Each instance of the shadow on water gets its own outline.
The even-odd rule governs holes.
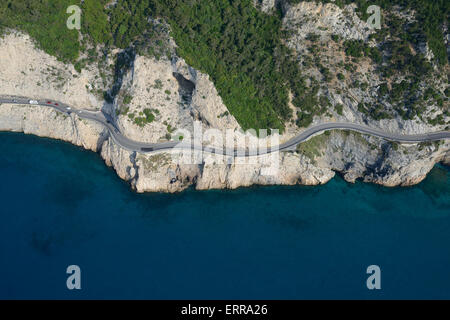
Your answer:
[[[429,173],[427,177],[419,186],[419,187],[436,205],[441,206],[447,206],[450,210],[450,168],[442,165],[436,165],[433,170]]]
[[[131,206],[121,207],[117,211],[125,211],[134,210],[142,219],[164,222],[175,220],[190,206],[202,207],[194,213],[198,216],[207,216],[225,214],[226,209],[219,212],[210,212],[207,207],[213,207],[219,203],[228,210],[235,210],[234,204],[238,204],[248,214],[252,214],[269,219],[278,219],[280,224],[289,224],[302,228],[311,222],[312,216],[307,217],[304,213],[292,212],[287,208],[283,209],[279,204],[288,201],[292,203],[296,201],[310,202],[335,188],[342,197],[353,197],[355,202],[360,200],[370,205],[374,211],[388,211],[391,207],[391,199],[405,194],[417,186],[409,188],[402,187],[390,188],[369,184],[359,181],[354,184],[347,183],[338,175],[330,182],[322,186],[255,186],[233,190],[219,190],[197,191],[191,188],[180,193],[172,194],[152,193],[138,194],[131,190],[130,185],[119,178],[112,168],[105,169],[104,163],[98,155],[81,149],[65,142],[14,133],[1,133],[9,137],[3,143],[23,144],[26,151],[26,145],[30,143],[43,145],[45,149],[61,149],[58,153],[67,154],[67,148],[76,148],[83,152],[71,152],[69,157],[63,161],[70,162],[59,165],[55,159],[55,166],[63,168],[67,166],[74,167],[80,172],[75,174],[68,169],[63,169],[57,178],[51,177],[45,184],[45,198],[64,208],[64,211],[70,212],[74,210],[84,201],[95,196],[91,188],[85,187],[95,182],[97,173],[103,176],[113,176],[114,184],[119,183],[120,195]],[[440,208],[449,206],[450,191],[449,186],[449,169],[438,164],[418,187],[425,194]],[[251,213],[255,210],[247,204],[257,200],[258,213]],[[89,169],[96,171],[83,175],[84,166],[89,161]],[[375,193],[379,195],[381,199],[373,199],[366,195]],[[7,157],[3,157],[0,162],[8,164]],[[88,153],[90,160],[85,160]],[[335,184],[344,185],[336,188]]]
[[[91,198],[94,194],[92,190],[91,190],[83,186],[90,185],[84,177],[79,175],[73,175],[63,171],[59,177],[49,177],[47,181],[45,182],[44,187],[46,191],[43,197],[49,203],[53,203],[62,208],[63,211],[74,213],[83,202],[85,200]],[[77,184],[73,182],[77,180]]]
[[[303,231],[309,229],[311,229],[311,221],[307,219],[301,218],[298,215],[294,214],[296,213],[292,214],[287,213],[287,214],[278,215],[273,221],[283,227],[287,227],[288,228],[293,229],[298,232],[299,231]]]
[[[40,273],[30,280],[49,279],[55,288],[48,287],[47,294],[64,297],[55,287],[65,289],[58,279],[52,280],[56,269],[64,275],[61,265],[74,260],[95,275],[88,282],[120,299],[128,289],[131,297],[172,298],[178,292],[180,298],[211,297],[223,298],[242,290],[242,297],[253,297],[256,291],[263,297],[297,298],[315,291],[317,297],[328,297],[321,289],[340,288],[331,297],[352,296],[365,299],[365,279],[352,288],[353,266],[380,262],[385,269],[395,273],[385,273],[386,279],[400,278],[400,284],[395,288],[402,298],[411,289],[430,290],[429,284],[440,274],[444,278],[434,283],[435,290],[448,289],[449,200],[449,169],[438,165],[421,185],[408,188],[388,188],[360,182],[351,185],[338,176],[324,186],[257,186],[232,190],[195,191],[191,188],[178,194],[145,193],[139,195],[95,154],[62,142],[17,134],[0,134],[0,163],[10,163],[12,169],[1,167],[3,206],[0,212],[1,260],[8,261],[4,287],[0,286],[0,297],[11,297],[8,287],[25,292],[31,287],[28,280],[17,286],[32,264]],[[405,289],[404,284],[421,275],[424,286]],[[119,269],[105,268],[105,261],[117,262]],[[8,159],[22,157],[16,169]],[[88,297],[100,297],[98,293],[85,291]],[[117,287],[111,286],[111,279],[117,280]],[[356,270],[365,276],[365,268]],[[22,173],[22,166],[32,168]],[[37,281],[32,287],[38,288],[41,283]],[[330,276],[330,267],[337,276]],[[348,284],[350,289],[341,294]],[[35,297],[42,297],[40,290]]]
[[[185,196],[184,194],[171,194],[155,193],[135,194],[132,192],[126,197],[135,204],[139,213],[141,218],[149,222],[163,222],[167,223],[176,218],[177,214],[174,210],[171,210],[171,206],[178,201],[182,201]]]
[[[53,246],[53,242],[52,235],[50,234],[39,233],[35,231],[33,231],[31,237],[30,244],[33,249],[42,254],[46,256],[50,256],[51,254],[51,247]]]

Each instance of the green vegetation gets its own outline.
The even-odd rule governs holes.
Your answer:
[[[123,115],[127,115],[129,111],[130,108],[128,106],[126,107],[122,107],[121,110],[116,110],[117,114],[120,115],[118,114]]]
[[[344,41],[346,55],[358,58],[364,56],[370,57],[378,66],[378,70],[386,80],[390,79],[391,88],[388,88],[387,83],[382,83],[379,88],[379,103],[369,108],[360,108],[375,119],[393,118],[393,111],[386,111],[382,105],[384,100],[390,103],[401,117],[406,120],[416,117],[422,118],[424,101],[428,100],[432,95],[432,103],[436,103],[440,107],[444,107],[444,98],[442,94],[435,92],[429,87],[422,96],[421,84],[429,77],[432,71],[432,66],[420,52],[420,47],[427,40],[439,64],[445,64],[447,60],[446,52],[443,52],[444,40],[441,28],[448,13],[449,1],[409,0],[404,0],[397,4],[406,9],[414,8],[418,14],[418,21],[407,22],[391,12],[393,8],[391,3],[387,1],[375,1],[369,4],[377,4],[385,9],[384,14],[384,26],[372,36],[378,43],[377,47],[369,48],[361,41]],[[362,14],[369,3],[364,1],[356,1]],[[442,119],[437,117],[433,119],[427,119],[430,124],[443,123]],[[337,4],[342,4],[348,1],[341,1]],[[399,83],[397,78],[403,78]]]
[[[340,38],[339,35],[333,34],[332,33],[331,37],[333,41],[338,42],[339,42]]]
[[[133,45],[138,52],[142,43],[149,42],[163,46],[162,40],[158,38],[158,31],[149,17],[155,18],[162,17],[170,24],[173,36],[178,46],[178,54],[194,67],[210,75],[215,85],[228,108],[244,129],[251,128],[277,128],[283,130],[285,121],[292,117],[292,112],[288,105],[288,90],[293,93],[295,106],[299,107],[299,111],[310,117],[319,112],[313,108],[306,110],[301,109],[301,101],[308,92],[298,66],[291,53],[282,43],[281,14],[267,15],[256,9],[251,0],[118,0],[116,6],[111,6],[107,0],[87,0],[83,2],[70,0],[7,0],[0,5],[0,17],[1,25],[22,29],[31,34],[45,51],[65,61],[69,61],[75,64],[76,70],[80,72],[89,61],[77,61],[80,51],[86,52],[91,44],[102,46],[107,49],[114,45],[122,49]],[[79,41],[79,33],[75,30],[68,30],[65,25],[67,20],[66,7],[76,4],[82,8],[82,27],[83,41]]]
[[[366,115],[368,114],[367,108],[366,107],[364,103],[359,103],[357,109],[358,107],[358,111]]]
[[[329,134],[322,134],[313,137],[308,140],[308,141],[301,143],[297,146],[297,152],[300,153],[308,158],[312,160],[313,163],[315,163],[315,158],[318,157],[322,156],[322,151],[325,147],[326,146],[329,139]]]
[[[378,5],[386,12],[390,11],[397,5],[406,9],[411,9],[417,12],[418,21],[412,24],[413,29],[410,30],[409,34],[416,39],[425,38],[434,54],[437,61],[442,65],[448,63],[447,51],[443,31],[443,25],[447,22],[450,9],[450,2],[447,0],[397,0],[399,1],[385,0],[315,0],[323,3],[332,2],[341,7],[347,4],[356,3],[360,15],[363,20],[367,20],[369,16],[366,12],[369,5]],[[377,32],[378,36],[383,37],[383,29]],[[290,3],[297,3],[301,0],[289,0]]]
[[[418,144],[418,150],[421,151],[425,149],[425,148],[434,147],[438,148],[439,146],[440,141],[433,141],[435,142],[430,141],[428,142],[422,142]]]
[[[382,55],[380,51],[377,47],[368,47],[363,41],[359,40],[346,40],[348,41],[344,41],[344,45],[345,51],[347,56],[350,56],[356,58],[360,58],[364,56],[371,58],[374,62],[378,64],[382,62]]]
[[[152,55],[158,58],[171,56],[164,21],[170,25],[171,35],[177,44],[177,52],[188,64],[210,76],[227,107],[243,128],[271,128],[284,129],[284,123],[292,118],[292,111],[289,107],[289,91],[293,95],[292,104],[296,107],[297,125],[304,127],[310,124],[314,116],[324,114],[330,105],[319,95],[319,86],[313,82],[308,88],[293,53],[283,44],[287,33],[281,29],[282,11],[268,15],[255,8],[252,0],[119,0],[113,2],[106,0],[1,0],[0,5],[0,31],[6,27],[17,28],[30,34],[36,41],[39,47],[63,61],[73,63],[78,73],[87,65],[97,61],[99,51],[106,56],[114,46],[123,49],[132,48],[134,52]],[[371,48],[361,41],[351,40],[342,43],[348,57],[353,57],[343,67],[350,72],[355,72],[354,62],[363,57],[371,58],[378,66],[384,78],[391,78],[392,88],[380,88],[389,98],[397,112],[406,119],[421,115],[419,88],[420,81],[433,70],[422,54],[417,54],[410,49],[427,40],[438,64],[446,64],[448,60],[442,29],[448,15],[450,2],[446,0],[400,0],[395,3],[406,9],[414,9],[417,13],[418,22],[405,22],[389,13],[393,6],[394,2],[387,0],[334,0],[338,6],[355,2],[363,19],[367,19],[366,8],[373,4],[381,6],[386,12],[383,28],[373,34],[378,46]],[[66,29],[67,11],[69,5],[79,5],[82,9],[82,27],[80,31]],[[360,107],[375,118],[390,117],[380,104]],[[325,82],[331,81],[334,76],[328,67],[320,64],[320,60],[309,59],[304,64],[316,64]],[[132,119],[141,125],[153,121],[154,116],[151,112]],[[320,37],[314,34],[307,34],[307,40],[311,42],[310,51],[316,53],[319,49],[316,43]],[[440,93],[431,96],[438,106],[444,106],[444,96]],[[405,81],[398,83],[392,81],[397,72],[406,75]],[[162,81],[156,80],[153,88],[163,89]],[[125,105],[131,102],[131,96],[127,95],[122,99]],[[332,34],[332,40],[340,44],[342,39]],[[341,81],[346,78],[339,72],[336,77]],[[87,56],[81,60],[80,53]],[[161,17],[162,23],[154,20]],[[116,72],[121,68],[116,66]]]
[[[288,49],[281,44],[281,20],[279,15],[269,16],[254,8],[251,0],[235,0],[231,1],[213,0],[209,1],[189,0],[152,1],[153,14],[165,17],[171,25],[175,41],[179,47],[178,54],[185,58],[188,64],[210,75],[229,110],[236,118],[243,128],[277,128],[282,130],[284,121],[290,118],[292,113],[288,105],[288,87],[292,90],[295,96],[301,97],[305,91],[298,67],[291,57]]]
[[[169,134],[174,133],[176,130],[177,129],[173,127],[169,124],[167,124],[167,130]]]
[[[364,48],[365,50],[365,45],[363,41],[359,40],[348,40],[344,42],[345,51],[348,56],[357,57],[355,58],[361,57],[363,56]]]
[[[389,142],[389,143],[391,147],[394,151],[398,151],[400,146],[401,145],[397,142],[392,142],[393,141]]]
[[[153,88],[154,87],[155,89],[159,89],[159,90],[163,88],[163,85],[161,80],[160,79],[156,79],[158,80],[155,80]]]
[[[140,112],[139,111],[139,116],[136,116],[135,112],[131,113],[128,114],[128,116],[134,123],[140,127],[144,127],[145,125],[154,121],[155,117],[154,113],[153,115],[153,110],[147,108]]]
[[[308,40],[312,42],[316,42],[320,39],[320,35],[315,34],[311,33],[310,33],[306,36],[306,40]]]
[[[335,107],[336,111],[339,115],[343,115],[343,105],[341,104],[336,104]]]
[[[38,1],[32,0],[2,0],[0,3],[0,28],[8,27],[15,28],[25,31],[36,40],[38,46],[45,51],[63,61],[68,62],[74,62],[78,57],[81,46],[78,40],[78,30],[69,30],[66,26],[66,21],[69,16],[66,12],[66,9],[77,2],[72,0],[42,0]]]
[[[128,94],[126,94],[123,98],[123,104],[127,104],[126,105],[130,103],[131,103],[132,99],[132,96]]]
[[[323,111],[319,108],[318,94],[319,88],[318,86],[314,86],[311,91],[307,94],[301,99],[297,98],[296,104],[302,111],[297,111],[297,125],[300,127],[307,127],[312,123],[314,114],[318,114]]]
[[[89,35],[95,44],[99,44],[108,43],[111,39],[108,17],[107,13],[104,11],[104,7],[108,1],[106,0],[85,0],[80,7],[82,10],[82,28],[83,32]]]
[[[222,113],[217,116],[217,118],[220,118],[225,117],[229,115],[229,113],[230,112],[226,111]]]

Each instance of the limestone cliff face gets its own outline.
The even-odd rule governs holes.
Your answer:
[[[32,134],[45,137],[63,140],[92,151],[97,152],[101,149],[103,143],[107,138],[107,133],[102,126],[96,123],[84,120],[74,116],[67,116],[55,111],[56,110],[46,107],[33,107],[26,105],[11,105],[5,104],[0,106],[0,131],[23,132],[27,134]]]
[[[66,117],[49,108],[40,107],[1,105],[0,110],[0,130],[16,131],[64,140],[93,151],[99,152],[107,164],[113,167],[121,178],[129,182],[136,191],[178,192],[194,184],[198,190],[208,189],[235,188],[257,184],[263,185],[282,184],[286,185],[299,184],[312,185],[323,184],[333,178],[336,171],[341,172],[346,180],[352,182],[361,177],[365,181],[390,186],[416,184],[424,179],[436,162],[450,163],[449,144],[405,145],[398,145],[375,138],[352,133],[340,132],[319,136],[323,141],[317,143],[314,138],[305,144],[313,143],[317,154],[312,161],[308,151],[301,150],[297,153],[284,153],[276,155],[280,160],[278,171],[273,175],[261,172],[269,166],[263,163],[251,164],[227,164],[225,160],[221,163],[212,157],[199,164],[179,164],[177,160],[182,156],[176,152],[145,155],[127,151],[116,145],[101,126],[78,118],[76,116]]]
[[[437,162],[450,163],[449,142],[414,145],[404,145],[394,144],[375,138],[352,133],[337,132],[312,138],[296,151],[259,157],[251,163],[230,163],[226,157],[206,157],[200,163],[186,164],[182,161],[183,154],[178,151],[146,155],[125,150],[118,146],[101,125],[79,118],[75,115],[64,116],[49,108],[42,106],[0,105],[0,130],[22,132],[63,140],[99,153],[108,166],[112,166],[120,177],[128,182],[137,191],[177,192],[194,185],[196,189],[235,188],[257,184],[264,185],[280,184],[285,185],[301,184],[310,185],[325,184],[339,171],[347,181],[363,180],[389,186],[414,184],[420,182]],[[34,47],[28,36],[14,32],[0,40],[0,95],[16,95],[60,100],[80,108],[102,109],[110,113],[124,134],[134,140],[153,142],[171,140],[179,128],[192,133],[194,120],[200,120],[204,130],[212,128],[238,130],[240,126],[228,112],[209,77],[190,67],[180,58],[157,60],[137,55],[132,66],[123,76],[120,90],[112,104],[106,104],[88,88],[95,82],[97,70],[84,70],[80,75],[69,66],[66,80],[48,78],[51,70],[62,69],[64,65]],[[408,133],[432,130],[428,125],[395,121],[387,121],[370,124],[389,130]],[[344,117],[347,121],[363,121],[349,106],[345,110]],[[285,141],[298,131],[281,136],[281,142]],[[278,159],[278,168],[271,168],[272,159]],[[150,111],[153,117],[145,118]]]
[[[437,162],[448,163],[450,155],[450,143],[446,142],[405,145],[389,142],[378,138],[366,136],[356,133],[345,132],[334,132],[325,138],[319,155],[316,160],[318,166],[325,166],[341,173],[346,181],[353,182],[357,179],[387,186],[408,186],[416,184],[422,181]]]
[[[52,99],[64,102],[77,108],[92,109],[99,109],[102,105],[102,99],[94,93],[93,88],[97,81],[99,71],[95,66],[84,70],[80,73],[76,72],[72,65],[67,65],[59,61],[54,57],[48,55],[39,50],[35,49],[33,40],[27,35],[16,32],[12,32],[0,38],[0,94],[32,97],[40,99]]]

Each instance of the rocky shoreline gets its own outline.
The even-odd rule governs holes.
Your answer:
[[[182,156],[179,152],[151,154],[141,154],[122,149],[114,143],[106,129],[96,123],[81,119],[74,115],[63,115],[48,107],[4,104],[0,106],[0,131],[12,131],[63,140],[100,154],[107,165],[113,167],[120,178],[130,183],[131,187],[138,192],[179,192],[193,185],[197,190],[247,187],[253,185],[324,185],[338,173],[347,181],[354,183],[357,179],[386,186],[409,186],[421,182],[436,163],[450,164],[450,141],[404,145],[390,142],[374,137],[346,131],[335,131],[317,136],[304,143],[295,151],[279,153],[279,170],[273,175],[264,174],[268,162],[258,158],[257,163],[245,164],[221,162],[208,156],[199,164],[182,164],[177,160]],[[209,76],[191,67],[178,56],[158,59],[121,52],[115,52],[129,59],[112,84],[101,77],[103,70],[94,65],[77,72],[72,65],[66,65],[36,48],[30,36],[15,31],[11,31],[0,39],[0,94],[54,99],[81,109],[101,110],[109,114],[124,135],[133,140],[145,142],[161,142],[171,140],[178,128],[192,133],[194,121],[200,121],[204,129],[232,130],[239,132],[240,127],[236,120],[228,111]],[[333,4],[323,6],[303,1],[296,7],[286,7],[285,26],[295,31],[296,23],[312,15],[317,15],[316,24],[308,24],[308,30],[298,29],[293,35],[288,45],[300,53],[304,51],[302,34],[318,32],[327,38],[326,24],[342,37],[363,39],[370,35],[363,23],[349,10],[343,11]],[[323,117],[314,117],[313,124],[335,121],[359,123],[386,131],[410,134],[446,130],[444,125],[431,125],[422,121],[397,119],[369,120],[358,111],[357,101],[372,99],[374,93],[350,88],[352,99],[342,94],[327,92],[331,106],[342,105],[340,112],[332,108]],[[374,67],[363,61],[360,73],[368,77],[371,87],[375,88],[381,79],[371,73]],[[302,131],[294,122],[288,124],[280,142],[284,142]],[[107,103],[99,93],[103,90],[111,94],[111,101]],[[350,30],[346,28],[347,23],[339,19],[346,19],[354,24]],[[274,1],[268,1],[264,10],[269,11]],[[114,60],[109,57],[106,66]]]
[[[354,133],[334,131],[327,136],[322,156],[313,162],[301,152],[287,152],[280,155],[280,165],[278,174],[274,176],[261,175],[262,164],[218,164],[206,161],[199,165],[184,165],[171,162],[173,155],[165,153],[146,155],[121,149],[112,140],[107,132],[101,125],[81,119],[74,115],[64,116],[51,108],[16,105],[1,105],[0,110],[0,130],[18,132],[63,140],[92,151],[99,153],[107,165],[112,166],[120,177],[129,182],[132,188],[138,192],[178,192],[194,185],[197,190],[247,187],[253,185],[317,185],[326,183],[338,172],[346,181],[354,182],[358,179],[387,186],[408,186],[421,182],[436,163],[450,164],[449,143],[431,144],[418,151],[418,145],[401,145],[396,151],[392,143]]]

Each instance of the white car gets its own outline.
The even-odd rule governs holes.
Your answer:
[[[34,100],[29,100],[29,104],[38,105],[39,104],[38,101]]]

